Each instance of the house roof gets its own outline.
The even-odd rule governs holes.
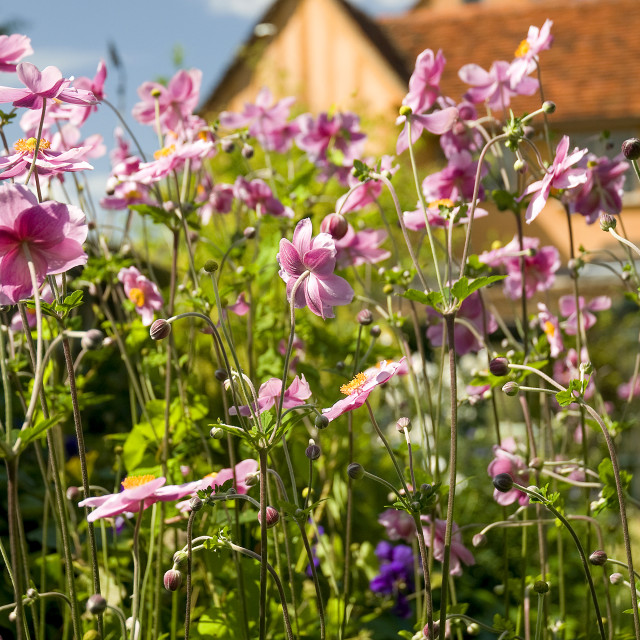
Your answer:
[[[546,18],[553,20],[552,33],[556,38],[551,49],[540,54],[542,81],[545,98],[554,101],[558,107],[553,121],[575,129],[596,122],[600,128],[636,126],[640,123],[640,0],[537,0],[508,6],[475,4],[440,10],[417,8],[399,16],[381,18],[379,23],[410,69],[414,66],[417,55],[426,48],[442,49],[447,62],[441,81],[441,90],[458,100],[468,87],[457,76],[458,69],[468,63],[476,63],[487,70],[495,60],[512,60],[517,46],[526,35],[530,25],[541,26]],[[518,98],[513,103],[514,111],[530,110],[539,106],[538,98]]]

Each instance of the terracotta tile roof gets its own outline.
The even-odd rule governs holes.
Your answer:
[[[558,108],[553,117],[554,122],[580,129],[583,124],[601,128],[640,126],[640,0],[531,0],[514,6],[467,5],[450,10],[417,9],[398,16],[382,18],[379,22],[392,43],[397,47],[410,72],[418,54],[426,48],[443,50],[447,63],[440,85],[444,93],[458,100],[468,87],[457,76],[458,68],[473,61],[488,70],[494,60],[512,60],[515,49],[526,34],[530,25],[541,27],[547,17],[553,21],[552,33],[556,37],[552,48],[540,54],[545,98],[556,102]],[[513,103],[514,111],[531,110],[540,104],[528,98],[517,98]]]

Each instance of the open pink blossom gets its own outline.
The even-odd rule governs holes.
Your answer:
[[[592,327],[596,322],[596,316],[591,312],[606,310],[611,307],[611,299],[607,296],[598,296],[585,305],[585,298],[579,295],[579,307],[582,317],[582,326],[585,331]],[[558,302],[561,315],[567,319],[563,323],[564,331],[569,335],[576,335],[578,328],[578,319],[576,311],[576,300],[574,295],[565,295],[560,298]]]
[[[308,217],[298,223],[293,235],[293,243],[286,239],[281,239],[277,258],[281,268],[279,274],[286,284],[288,302],[298,308],[308,306],[311,312],[325,319],[334,317],[333,306],[350,304],[355,293],[347,281],[333,273],[336,265],[336,249],[334,239],[327,233],[321,233],[312,238],[312,224]],[[293,289],[299,278],[307,274],[296,290],[295,300],[292,300]]]
[[[392,254],[387,250],[379,247],[386,240],[388,233],[383,229],[364,229],[356,233],[349,223],[347,232],[341,239],[335,240],[335,244],[337,251],[337,263],[340,268],[345,268],[349,266],[359,266],[366,263],[374,264],[389,258]]]
[[[558,320],[548,309],[544,303],[538,303],[538,323],[545,334],[550,348],[550,356],[554,358],[560,355],[564,350],[564,346]]]
[[[475,559],[473,555],[464,545],[462,540],[462,536],[456,523],[452,521],[449,574],[455,576],[460,576],[462,573],[462,563],[468,566],[475,565]],[[440,562],[444,561],[446,521],[435,518],[435,528],[433,540],[431,534],[431,521],[430,516],[423,515],[420,520],[424,523],[423,528],[426,545],[432,549],[434,558]]]
[[[454,153],[449,157],[447,166],[440,171],[428,175],[422,182],[422,190],[428,202],[446,199],[456,202],[460,200],[468,202],[473,198],[474,188],[478,164],[473,158],[469,151],[464,150],[459,153]],[[484,163],[479,177],[484,177],[489,170]],[[477,195],[481,201],[484,197],[484,190],[481,185]]]
[[[433,106],[440,93],[439,83],[446,61],[441,49],[436,54],[430,49],[426,49],[418,55],[414,70],[409,80],[409,92],[403,99],[402,104],[410,107],[414,114],[425,112]]]
[[[190,482],[180,485],[173,485],[165,486],[166,478],[162,477],[156,478],[152,475],[144,475],[140,476],[128,476],[122,483],[123,490],[118,493],[86,498],[79,503],[79,507],[96,507],[87,517],[89,523],[101,518],[111,517],[127,513],[135,513],[150,506],[159,501],[171,501],[178,500],[194,492],[197,488],[199,482]]]
[[[414,145],[425,130],[436,135],[441,135],[451,130],[458,117],[458,110],[454,107],[447,107],[430,113],[418,114],[400,115],[396,120],[396,125],[405,124],[398,138],[396,146],[396,154],[399,155],[405,151],[410,145]],[[409,127],[412,131],[409,139]]]
[[[82,141],[80,128],[70,123],[61,126],[57,132],[51,137],[51,149],[55,151],[65,152],[74,149],[77,151],[75,158],[79,161],[102,157],[106,154],[106,147],[103,143],[103,137],[99,134],[92,134]]]
[[[74,80],[74,85],[77,89],[91,92],[99,103],[105,98],[104,87],[107,74],[107,69],[104,60],[100,60],[97,69],[96,74],[93,79],[83,76],[79,77]],[[71,107],[69,111],[69,119],[73,125],[80,126],[85,122],[91,113],[97,111],[97,105],[93,105],[88,108],[83,109],[76,106]]]
[[[16,63],[22,58],[33,53],[33,50],[30,43],[30,38],[21,34],[13,34],[9,35],[0,35],[0,72],[14,72],[16,69]]]
[[[585,168],[570,168],[578,163],[587,152],[586,149],[576,150],[569,154],[569,136],[563,136],[556,150],[556,154],[553,163],[547,170],[543,178],[529,185],[519,199],[521,200],[529,195],[533,195],[528,205],[525,218],[527,223],[531,223],[543,209],[547,202],[552,190],[563,189],[574,189],[587,181],[587,173]]]
[[[277,378],[271,378],[261,385],[258,391],[258,399],[257,408],[254,404],[253,410],[260,414],[272,408],[279,400],[280,394],[282,390],[282,380]],[[312,394],[308,383],[303,375],[295,377],[290,386],[285,390],[283,402],[283,408],[291,408],[305,404],[305,402]],[[238,413],[244,416],[251,416],[251,411],[248,405],[244,405],[239,407],[232,406],[229,410],[230,415],[235,415]]]
[[[137,268],[133,267],[122,268],[118,274],[118,280],[123,283],[125,293],[129,300],[134,303],[136,312],[140,315],[144,326],[148,326],[153,322],[154,312],[162,307],[163,303],[163,299],[156,284],[152,282],[139,272]]]
[[[507,473],[512,479],[520,484],[528,484],[529,476],[526,465],[523,459],[515,453],[516,449],[516,445],[512,438],[505,438],[502,443],[502,447],[495,445],[493,447],[494,458],[487,467],[488,475],[492,478],[501,473]],[[529,501],[528,495],[515,488],[513,488],[507,492],[501,492],[494,488],[493,498],[500,505],[506,506],[518,501],[520,505],[527,505]]]
[[[34,194],[22,185],[8,184],[0,187],[0,304],[14,304],[33,295],[33,288],[28,265],[30,259],[33,263],[38,288],[44,281],[46,276],[65,272],[73,267],[87,263],[87,256],[82,247],[88,232],[84,214],[78,207],[53,201],[39,203]]]
[[[384,527],[388,538],[393,541],[402,539],[408,542],[412,541],[416,534],[416,527],[412,516],[406,512],[390,508],[381,513],[378,518],[378,522]]]
[[[541,28],[531,25],[528,31],[527,38],[522,41],[515,52],[516,59],[511,64],[512,76],[516,79],[521,78],[535,70],[535,64],[541,52],[550,48],[553,42],[554,38],[550,33],[553,22],[547,19]]]
[[[19,80],[24,84],[26,88],[0,87],[0,103],[11,102],[14,107],[22,107],[30,109],[41,109],[45,100],[56,100],[67,103],[87,106],[94,105],[97,101],[94,95],[89,91],[75,88],[70,86],[71,80],[65,79],[58,68],[50,65],[41,71],[34,64],[23,62],[18,64],[16,69]]]
[[[469,210],[469,206],[456,205],[451,199],[441,199],[429,203],[426,210],[427,217],[430,227],[448,228],[452,221],[454,225],[467,224],[470,219],[467,214]],[[416,231],[426,229],[425,216],[420,202],[418,202],[416,209],[412,211],[407,211],[403,212],[403,220],[407,228]],[[474,219],[488,216],[488,211],[476,206],[474,213]]]
[[[277,217],[293,218],[294,214],[293,210],[289,207],[283,205],[273,194],[272,190],[266,182],[260,179],[256,179],[249,181],[242,176],[238,176],[233,187],[235,197],[239,199],[251,209],[254,209],[259,216],[266,215]]]
[[[551,245],[539,248],[540,238],[522,237],[522,249],[525,255],[521,257],[520,242],[516,235],[507,245],[478,255],[480,261],[494,268],[501,266],[505,268],[507,276],[503,283],[505,295],[514,300],[521,296],[523,291],[522,280],[523,275],[522,262],[524,266],[524,291],[526,298],[531,298],[538,292],[548,290],[553,285],[556,271],[561,267],[560,255],[557,249]]]
[[[361,407],[366,401],[370,393],[378,386],[386,382],[392,377],[406,368],[406,358],[402,357],[399,361],[381,361],[378,365],[356,375],[354,379],[348,383],[341,386],[340,390],[346,397],[335,403],[332,407],[322,410],[322,414],[331,421],[345,413]]]
[[[447,97],[441,97],[437,100],[442,109],[451,106],[455,106],[458,111],[458,118],[452,128],[441,135],[439,139],[440,145],[446,157],[449,158],[453,154],[463,151],[476,152],[482,148],[484,141],[481,134],[477,128],[467,123],[474,123],[478,116],[476,107],[471,102],[463,100],[459,104]]]

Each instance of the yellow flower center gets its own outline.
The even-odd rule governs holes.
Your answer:
[[[442,198],[444,199],[439,199],[429,203],[429,208],[437,209],[441,206],[449,208],[454,208],[454,202],[447,198]]]
[[[543,328],[545,333],[546,334],[552,338],[555,334],[555,327],[550,321],[546,321],[544,324]]]
[[[212,472],[204,476],[206,478],[215,478],[218,474],[218,472]]]
[[[36,143],[37,142],[36,138],[31,137],[27,139],[19,139],[14,145],[14,150],[21,152],[28,152],[32,153],[35,151]],[[50,142],[42,138],[40,141],[39,149],[49,149],[51,145]]]
[[[137,288],[132,288],[129,292],[128,296],[131,301],[138,307],[143,306],[145,302],[145,298],[144,293],[141,289]]]
[[[501,243],[499,240],[495,240],[491,245],[491,250],[496,250],[501,248]]]
[[[530,49],[530,46],[526,39],[522,40],[515,52],[514,55],[516,57],[523,57],[527,54]]]
[[[175,145],[171,145],[158,150],[154,153],[154,158],[157,160],[163,157],[167,157],[175,152]]]
[[[366,373],[360,372],[348,383],[345,384],[340,387],[340,392],[345,395],[349,395],[359,390],[363,386],[367,379]]]
[[[132,189],[132,190],[127,192],[125,195],[125,200],[130,201],[132,201],[138,199],[142,197],[142,195],[140,191],[136,189]]]
[[[130,476],[125,478],[122,482],[122,487],[126,490],[134,488],[148,483],[156,479],[155,475],[147,474],[148,475]]]

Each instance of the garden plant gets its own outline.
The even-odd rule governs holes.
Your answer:
[[[530,28],[511,61],[496,61],[488,71],[470,63],[458,71],[469,90],[462,96],[443,96],[439,86],[447,52],[426,50],[418,57],[396,124],[394,156],[373,157],[357,113],[306,113],[293,97],[277,100],[267,87],[240,111],[224,111],[208,122],[198,112],[201,71],[181,69],[165,82],[144,82],[132,113],[119,113],[108,100],[107,65],[100,61],[94,78],[67,79],[56,67],[39,68],[21,59],[33,53],[27,35],[0,35],[0,69],[15,73],[17,88],[0,87],[2,154],[0,158],[0,453],[2,460],[0,635],[21,640],[69,639],[409,639],[482,637],[503,639],[640,638],[637,580],[638,508],[629,462],[638,454],[637,397],[640,393],[638,248],[624,232],[623,187],[637,180],[640,139],[612,150],[605,135],[581,149],[553,126],[554,96],[544,96],[544,51],[552,45],[552,22]],[[101,136],[88,134],[96,109],[112,110],[116,131],[106,192],[92,194],[87,179],[92,160],[107,152]],[[529,222],[561,209],[555,247],[527,234]],[[474,222],[483,216],[496,230],[513,219],[517,234],[503,243],[474,235]],[[575,246],[575,226],[599,224],[603,241],[596,247]],[[539,96],[539,108],[527,114],[510,111],[512,97]],[[157,151],[142,148],[135,136],[146,126],[157,135]],[[442,155],[439,167],[424,161],[429,149]]]

